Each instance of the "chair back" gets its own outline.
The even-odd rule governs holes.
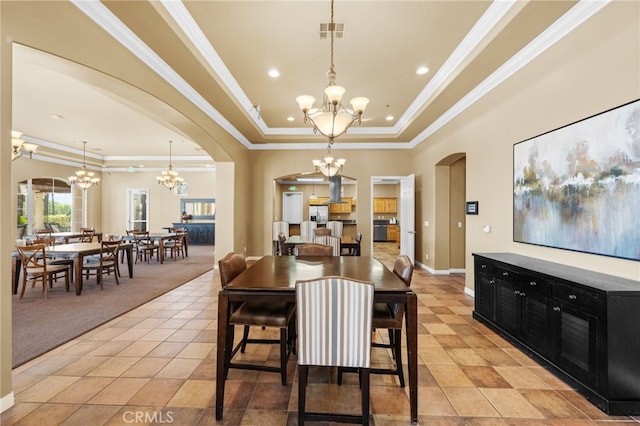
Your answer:
[[[272,225],[272,241],[278,241],[278,237],[281,232],[285,233],[285,235],[288,239],[289,235],[289,223],[285,221],[274,221]]]
[[[363,235],[361,232],[358,232],[355,238],[356,242],[359,244],[361,244],[362,239]]]
[[[330,221],[326,223],[326,228],[331,229],[331,233],[330,235],[337,237],[342,237],[343,235],[343,223],[339,221]]]
[[[81,228],[81,231],[80,242],[93,242],[94,236],[95,236],[95,232],[94,228]]]
[[[320,228],[315,228],[313,231],[313,236],[323,236],[327,235],[328,236],[332,235],[332,231],[331,228],[322,227]]]
[[[397,276],[403,280],[408,288],[411,284],[413,271],[414,271],[414,266],[410,259],[407,255],[399,255],[394,263],[393,271]]]
[[[314,236],[313,235],[314,231],[317,227],[317,223],[314,221],[303,221],[300,225],[300,235],[304,237]]]
[[[361,368],[370,368],[372,325],[372,314],[374,295],[374,286],[372,282],[359,281],[337,276],[331,276],[312,280],[296,281],[298,357],[298,364],[303,365],[334,366]]]
[[[218,262],[219,266],[220,276],[222,288],[233,281],[240,273],[247,269],[246,259],[243,254],[231,252]]]
[[[326,245],[332,247],[332,256],[341,256],[341,238],[333,236],[327,235],[323,236],[317,236],[313,238],[313,242],[317,244],[321,244]]]
[[[45,252],[46,244],[33,244],[29,245],[20,245],[15,247],[21,259],[23,270],[26,274],[26,271],[34,269],[42,269],[45,274],[46,272],[46,254]]]
[[[52,232],[50,229],[42,228],[40,229],[36,229],[34,232],[35,237],[36,235],[36,239],[42,239],[51,238],[52,236]]]
[[[118,258],[119,250],[122,240],[111,240],[105,241],[104,239],[101,243],[101,256],[100,260],[101,264],[112,262],[117,262]]]
[[[305,243],[307,244],[302,244],[295,247],[295,256],[333,256],[333,248],[327,245],[312,243]]]

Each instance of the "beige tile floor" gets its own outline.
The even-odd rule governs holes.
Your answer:
[[[13,385],[16,404],[1,415],[1,425],[128,425],[135,424],[210,425],[216,423],[214,417],[218,274],[212,271],[14,370]],[[419,298],[419,420],[421,425],[541,425],[638,424],[640,420],[629,417],[609,417],[525,355],[472,318],[473,299],[463,293],[464,276],[434,276],[416,269],[412,285]],[[277,374],[231,369],[227,382],[223,425],[296,425],[297,385],[295,355],[289,362],[289,383],[283,387]],[[308,409],[358,412],[360,395],[355,374],[346,375],[342,386],[335,385],[335,371],[313,370],[308,389]],[[374,425],[409,425],[408,389],[399,388],[396,376],[372,376],[371,399],[371,418]],[[256,362],[278,363],[277,346],[252,345],[243,356]],[[387,350],[374,349],[373,361],[380,364],[393,362]],[[387,334],[378,332],[375,339]]]

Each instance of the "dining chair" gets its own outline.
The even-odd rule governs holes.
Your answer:
[[[74,263],[73,258],[62,256],[57,256],[51,253],[46,252],[46,256],[45,260],[48,265],[68,265],[70,268],[70,280],[73,281]],[[45,238],[46,233],[41,233],[37,235],[44,237],[32,240],[32,244],[43,244],[47,247],[52,247],[55,243],[55,238],[50,236]],[[57,281],[57,276],[54,276],[54,281]]]
[[[296,256],[332,256],[333,254],[333,248],[327,245],[312,243],[307,243],[295,246],[294,252]]]
[[[338,237],[342,237],[343,235],[343,223],[339,221],[328,221],[326,224],[326,228],[331,229],[331,233],[330,235]]]
[[[281,256],[284,255],[289,254],[284,252],[284,242],[285,244],[287,238],[283,231],[281,232],[278,237],[278,250],[277,254]]]
[[[95,234],[95,229],[93,228],[81,228],[80,230],[81,234],[80,238],[80,242],[84,243],[88,243],[93,242],[93,241]]]
[[[345,248],[341,250],[341,255],[352,256],[359,256],[362,238],[362,233],[358,232],[355,238],[356,244],[357,242],[357,247],[353,247]]]
[[[313,231],[313,235],[311,236],[323,236],[327,235],[328,236],[332,235],[332,231],[331,228],[321,227],[317,228],[316,227]]]
[[[110,275],[113,271],[115,278],[116,284],[119,285],[118,270],[118,256],[121,243],[121,240],[115,240],[111,241],[107,240],[103,240],[101,243],[100,253],[96,261],[84,263],[83,266],[83,271],[87,274],[87,278],[91,275],[96,275],[97,281],[100,286],[101,290],[103,290],[103,274]]]
[[[65,281],[65,288],[68,293],[69,289],[69,272],[71,268],[65,264],[57,265],[47,264],[46,257],[46,244],[34,244],[30,245],[20,245],[16,246],[22,265],[23,280],[22,284],[22,288],[19,299],[23,299],[27,281],[31,281],[34,288],[36,281],[41,281],[43,287],[44,299],[48,298],[48,287],[53,285],[54,278],[56,278],[60,275],[64,275]]]
[[[295,329],[294,324],[295,304],[278,300],[272,301],[257,300],[244,302],[238,306],[233,306],[229,318],[229,327],[227,331],[227,338],[224,363],[225,379],[230,368],[254,370],[280,373],[282,386],[287,384],[287,364],[290,354],[295,351]],[[279,367],[238,362],[232,362],[233,358],[239,350],[244,354],[247,344],[280,344],[280,363]],[[218,262],[222,289],[229,284],[242,272],[248,268],[243,254],[230,252]],[[255,339],[249,337],[250,326],[274,327],[279,328],[280,334],[279,339]],[[234,347],[234,325],[244,326],[243,336],[239,343]]]
[[[165,258],[168,252],[171,258],[175,258],[177,260],[181,255],[184,260],[185,256],[185,249],[184,245],[185,231],[182,230],[185,228],[175,228],[170,231],[176,234],[174,239],[169,240],[165,241],[163,246],[165,253]]]
[[[313,232],[317,227],[317,222],[313,221],[302,221],[300,225],[300,235],[304,237],[309,237],[313,236]]]
[[[136,257],[135,264],[139,260],[143,260],[148,263],[155,253],[159,260],[159,246],[154,243],[151,239],[148,231],[133,231],[134,244],[136,253]]]
[[[373,283],[336,276],[329,276],[316,279],[296,281],[298,360],[298,425],[303,425],[306,421],[355,423],[369,425],[369,406],[372,318],[374,291]],[[345,367],[356,369],[360,373],[361,385],[361,415],[311,412],[306,412],[306,388],[310,366]]]
[[[321,236],[315,236],[313,239],[313,243],[326,245],[332,247],[332,256],[341,256],[341,238],[329,235],[323,235]]]
[[[278,237],[281,232],[285,233],[285,237],[289,238],[289,223],[285,221],[274,221],[272,224],[272,235],[273,249],[272,247],[273,254],[276,254],[278,249]]]
[[[403,370],[401,345],[402,339],[402,329],[405,311],[405,304],[399,304],[375,303],[373,313],[373,329],[388,329],[388,333],[389,343],[379,342],[373,342],[372,347],[391,349],[392,354],[395,364],[395,368],[371,368],[371,374],[385,374],[398,376],[400,387],[405,387],[405,382]],[[393,271],[409,288],[411,284],[414,266],[410,258],[405,255],[399,255],[394,262]],[[338,369],[338,384],[342,384],[342,372],[353,372],[353,369]]]

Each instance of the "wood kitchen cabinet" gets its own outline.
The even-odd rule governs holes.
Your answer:
[[[640,282],[509,253],[474,253],[475,301],[473,317],[483,323],[542,364],[579,392],[600,409],[611,415],[640,415],[640,339]]]
[[[375,214],[397,214],[397,198],[381,197],[373,197],[373,209]]]
[[[386,228],[387,228],[387,241],[393,241],[399,244],[400,242],[400,226],[396,224],[388,224]]]
[[[352,211],[352,198],[346,198],[342,198],[343,202],[341,203],[329,203],[329,214],[339,214],[341,213],[346,214],[350,214]]]
[[[309,199],[308,204],[311,205],[327,205],[329,202],[329,197],[318,197],[315,199]]]

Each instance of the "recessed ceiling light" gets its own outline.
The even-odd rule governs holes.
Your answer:
[[[291,122],[295,121],[295,118],[292,116],[288,116],[287,119],[287,121]]]
[[[392,115],[387,115],[385,119],[387,121],[392,121],[394,118],[394,116]]]
[[[53,114],[51,117],[56,120],[60,120],[64,118],[62,116],[57,114]]]
[[[276,78],[280,76],[280,74],[278,70],[276,69],[272,69],[268,71],[268,75],[273,78]]]
[[[416,74],[421,75],[427,74],[426,73],[430,70],[427,67],[423,66],[421,66],[416,70]]]

